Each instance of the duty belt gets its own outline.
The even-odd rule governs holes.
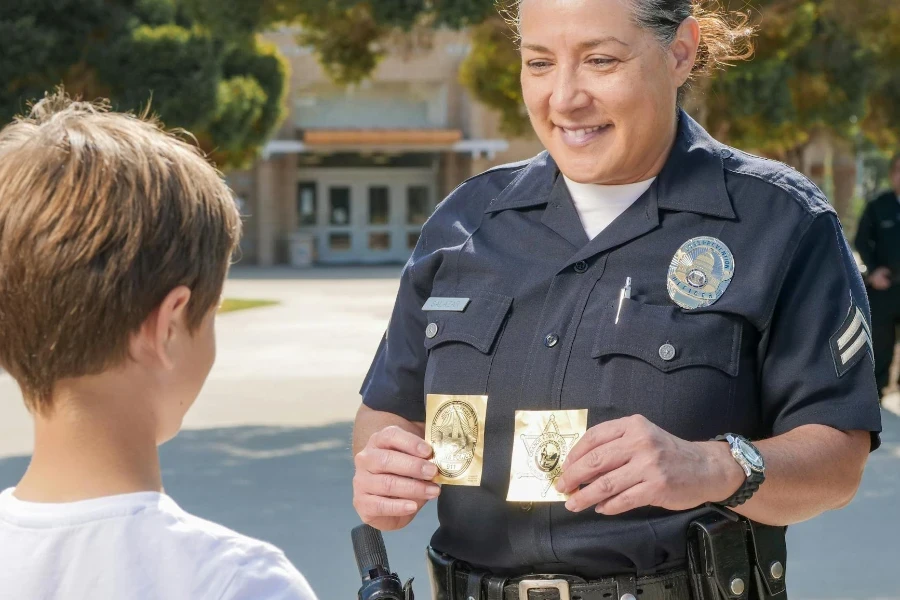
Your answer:
[[[472,569],[450,557],[428,548],[428,557],[434,600],[654,600],[692,600],[689,578],[687,571],[677,571],[664,574],[642,577],[624,576],[590,580],[568,575],[529,575],[513,578],[505,578]]]
[[[434,600],[787,600],[785,580],[786,568],[785,528],[762,525],[726,511],[715,511],[702,516],[690,524],[687,537],[687,570],[638,577],[626,575],[590,581],[576,576],[543,574],[506,578],[475,569],[463,562],[429,548],[428,559]]]

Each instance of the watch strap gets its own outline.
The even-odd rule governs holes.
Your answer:
[[[756,492],[765,479],[765,474],[751,469],[750,474],[745,480],[739,489],[730,497],[720,502],[714,503],[725,507],[732,508],[742,505],[747,502]],[[731,444],[727,434],[715,437],[713,441],[724,441]]]

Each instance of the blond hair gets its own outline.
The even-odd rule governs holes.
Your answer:
[[[210,165],[196,147],[166,131],[152,117],[111,112],[108,103],[73,101],[61,89],[36,103],[29,112],[0,131],[0,364],[18,381],[29,409],[39,412],[51,409],[53,387],[62,379],[100,373],[127,360],[129,339],[172,289],[184,285],[193,291],[187,310],[188,325],[193,332],[218,303],[231,258],[240,238],[241,224],[232,193],[214,167]]]

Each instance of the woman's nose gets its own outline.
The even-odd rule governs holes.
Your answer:
[[[559,71],[554,82],[553,92],[550,97],[550,107],[554,112],[563,113],[568,113],[588,106],[591,102],[591,98],[589,94],[579,81],[576,73],[571,73]]]

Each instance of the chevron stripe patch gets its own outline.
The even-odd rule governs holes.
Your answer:
[[[847,318],[839,330],[831,339],[831,347],[837,372],[839,377],[844,376],[852,367],[856,365],[868,351],[870,356],[874,357],[870,328],[861,309],[853,304]]]

